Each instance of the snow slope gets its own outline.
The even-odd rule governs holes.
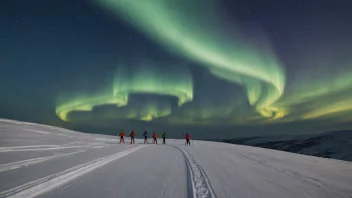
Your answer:
[[[295,136],[263,137],[241,138],[237,138],[229,140],[224,141],[224,142],[267,148],[291,152],[302,154],[311,155],[321,157],[352,161],[352,131],[348,130],[342,131],[336,131],[315,135]]]
[[[203,141],[193,141],[191,147],[184,146],[183,140],[167,140],[167,145],[144,145],[141,140],[137,140],[135,145],[123,145],[117,144],[116,137],[80,133],[54,127],[4,120],[0,120],[0,197],[92,197],[173,197],[177,198],[188,197],[317,197],[352,197],[352,163],[337,160],[327,159],[253,147]]]

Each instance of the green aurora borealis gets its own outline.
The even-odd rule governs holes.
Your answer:
[[[267,126],[304,123],[305,128],[310,125],[314,128],[319,123],[326,126],[348,125],[352,120],[352,61],[350,57],[352,47],[338,45],[326,36],[322,39],[312,36],[306,41],[298,37],[285,43],[290,49],[284,52],[295,61],[286,61],[279,43],[274,45],[268,32],[262,31],[257,26],[234,19],[217,0],[91,0],[91,6],[106,14],[115,22],[109,22],[111,27],[116,21],[136,32],[166,55],[161,57],[163,61],[155,60],[159,55],[147,56],[148,48],[142,50],[139,45],[128,47],[137,51],[129,55],[116,53],[108,64],[113,65],[106,76],[101,77],[97,80],[88,80],[92,88],[88,88],[78,71],[75,80],[70,80],[67,84],[81,81],[82,86],[73,86],[69,89],[59,89],[53,91],[56,117],[65,123],[77,125],[105,126],[117,123],[144,123],[143,128],[151,123],[155,126],[180,126],[185,127],[230,126]],[[106,63],[102,61],[94,66],[98,68]],[[292,24],[298,36],[300,30]],[[101,54],[109,52],[108,46]],[[99,70],[90,70],[93,77],[95,72]],[[125,43],[121,48],[127,48]],[[307,42],[311,45],[303,46]],[[318,27],[316,31],[322,31]],[[85,47],[89,50],[89,44]]]
[[[118,67],[110,90],[93,95],[79,95],[68,101],[58,106],[56,110],[58,117],[65,121],[70,121],[68,114],[74,111],[91,111],[94,106],[105,105],[115,105],[118,107],[122,107],[129,104],[129,95],[135,93],[143,93],[170,96],[175,96],[178,100],[178,106],[182,106],[186,102],[192,101],[193,97],[193,86],[191,76],[187,69],[179,66],[173,67],[167,70],[163,69],[159,69],[152,64],[148,64],[144,62],[144,66],[137,70],[136,69],[132,70],[122,66]],[[171,105],[166,101],[162,102],[154,100],[148,100],[143,107],[129,109],[121,112],[115,115],[120,118],[138,119],[146,121],[150,121],[154,118],[169,116],[171,113]],[[121,115],[122,112],[124,116]]]
[[[285,76],[284,67],[276,57],[274,52],[264,40],[250,41],[246,42],[239,32],[228,37],[222,28],[227,26],[224,22],[218,23],[218,13],[214,13],[210,16],[199,14],[199,6],[184,0],[171,1],[155,0],[150,1],[138,0],[109,0],[105,1],[97,0],[98,3],[132,23],[151,38],[165,47],[172,48],[175,53],[197,62],[207,68],[213,75],[231,82],[234,86],[239,85],[243,87],[249,103],[253,108],[253,114],[249,115],[247,120],[232,120],[231,124],[245,124],[243,122],[266,122],[287,121],[299,119],[311,119],[328,117],[332,116],[337,117],[342,113],[352,111],[352,94],[346,94],[348,99],[331,99],[332,104],[318,104],[314,101],[328,95],[333,92],[346,91],[352,89],[352,68],[328,82],[320,88],[306,86],[302,92],[296,91],[290,99],[282,100],[285,87]],[[193,114],[202,113],[199,117],[214,118],[220,115],[210,113],[218,106],[204,106],[200,108],[207,110],[200,111],[196,108],[181,107],[186,102],[192,102],[193,94],[191,75],[185,70],[163,71],[150,64],[141,63],[141,70],[127,72],[122,68],[116,72],[115,79],[111,90],[97,95],[77,97],[62,104],[57,107],[57,116],[66,121],[70,121],[66,115],[73,111],[91,111],[94,106],[112,104],[121,107],[128,105],[128,97],[130,93],[145,93],[178,97],[178,104],[182,110],[188,113],[182,113],[182,118],[173,115],[169,104],[159,106],[153,101],[146,102],[145,107],[138,109],[131,109],[124,115],[128,118],[149,121],[160,118],[168,117],[166,120],[176,123],[188,122],[193,119]],[[309,102],[314,103],[315,108],[307,109],[292,119],[290,115],[294,105],[310,104]],[[227,108],[236,109],[229,103]],[[204,4],[215,3],[207,0]],[[205,24],[214,28],[210,29],[206,28]],[[236,105],[236,96],[232,100]],[[194,120],[193,124],[198,124]]]
[[[172,48],[177,53],[202,64],[210,70],[213,75],[244,87],[250,104],[262,117],[274,119],[282,117],[285,112],[273,105],[282,95],[285,84],[285,78],[283,70],[271,49],[263,43],[261,53],[256,49],[255,45],[241,40],[240,36],[234,39],[222,37],[221,24],[216,23],[216,15],[203,17],[191,14],[196,12],[194,5],[188,5],[187,1],[131,1],[111,0],[98,2],[136,23],[138,27],[164,46]],[[133,75],[136,79],[129,85],[122,85],[115,82],[122,78],[129,78],[122,71],[117,73],[112,94],[103,94],[99,96],[76,99],[58,107],[57,113],[61,119],[67,120],[67,113],[76,110],[91,110],[94,105],[113,104],[124,106],[128,104],[128,93],[139,92],[175,96],[179,98],[179,105],[192,100],[192,79],[185,72],[183,79],[172,73],[165,75],[158,75],[154,68],[145,65],[141,67],[144,71]],[[166,110],[158,113],[153,105],[145,107],[149,113],[139,118],[143,120],[151,120],[151,118],[163,117],[172,113]],[[202,28],[202,24],[208,24],[220,31],[212,31]],[[190,10],[185,13],[181,10]],[[148,79],[143,79],[144,75]],[[190,114],[194,114],[191,109]],[[195,19],[194,21],[187,19]]]

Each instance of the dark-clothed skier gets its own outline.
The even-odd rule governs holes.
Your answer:
[[[135,133],[132,129],[132,132],[130,134],[131,140],[131,144],[135,144],[135,140],[134,142],[135,137]]]
[[[166,141],[166,132],[163,132],[162,136],[163,142],[161,143],[165,145],[166,144],[165,139]]]
[[[148,144],[148,134],[146,130],[143,134],[144,140],[144,144]]]

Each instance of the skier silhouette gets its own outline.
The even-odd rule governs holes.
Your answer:
[[[166,145],[164,144],[166,144],[165,139],[166,141],[166,132],[163,132],[162,136],[163,140],[162,144]]]
[[[186,133],[185,139],[186,139],[185,145],[190,145],[190,137],[189,133]]]
[[[153,138],[153,144],[157,144],[157,135],[155,131],[152,136]]]
[[[121,143],[125,144],[124,138],[125,134],[123,130],[122,129],[119,135],[120,137],[120,145]]]
[[[148,134],[146,130],[145,131],[143,134],[144,138],[144,144],[148,144]]]
[[[135,140],[134,142],[135,137],[135,133],[132,129],[132,132],[130,134],[131,140],[131,144],[135,144]]]

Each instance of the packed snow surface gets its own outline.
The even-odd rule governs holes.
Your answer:
[[[343,161],[322,158],[266,149],[222,143],[201,141],[192,141],[192,146],[185,146],[183,140],[167,140],[167,145],[143,144],[143,140],[137,139],[135,145],[128,144],[130,139],[126,137],[126,144],[118,144],[117,137],[102,135],[81,133],[55,127],[8,120],[0,120],[0,197],[92,197],[173,197],[177,198],[190,197],[264,197],[272,198],[280,197],[315,197],[319,198],[352,197],[352,163]],[[142,137],[142,132],[136,134]]]

